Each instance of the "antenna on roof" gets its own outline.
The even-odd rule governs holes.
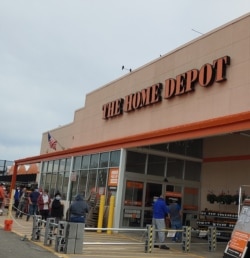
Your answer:
[[[191,30],[199,34],[203,35],[204,34],[196,30],[193,29]]]

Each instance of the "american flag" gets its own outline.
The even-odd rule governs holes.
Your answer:
[[[48,134],[48,140],[50,147],[51,148],[55,150],[56,150],[56,146],[57,142],[50,134],[49,132]]]

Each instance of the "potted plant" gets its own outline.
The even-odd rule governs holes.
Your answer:
[[[224,196],[225,204],[230,204],[233,202],[233,198],[232,195],[228,194],[227,194]]]
[[[225,195],[225,193],[223,192],[217,196],[217,202],[221,204],[225,204],[226,200]]]
[[[217,196],[212,192],[211,192],[207,194],[207,201],[213,204],[213,203],[217,201]]]

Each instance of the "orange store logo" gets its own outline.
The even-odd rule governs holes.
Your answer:
[[[230,56],[225,56],[218,59],[214,60],[212,64],[207,63],[203,65],[200,69],[192,69],[184,73],[178,75],[174,78],[170,78],[166,79],[164,83],[157,83],[140,91],[131,94],[126,96],[107,103],[102,106],[102,118],[107,119],[121,115],[125,112],[130,112],[162,101],[162,98],[168,99],[188,93],[194,91],[197,84],[203,87],[207,87],[211,85],[216,82],[219,83],[226,80],[226,69],[228,65],[230,65]]]

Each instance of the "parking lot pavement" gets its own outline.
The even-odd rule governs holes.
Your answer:
[[[106,232],[98,233],[94,231],[84,232],[83,243],[83,250],[81,254],[68,254],[58,253],[54,251],[54,245],[48,246],[43,246],[43,240],[36,242],[31,241],[31,237],[33,224],[32,220],[27,222],[25,216],[21,219],[16,219],[11,216],[7,217],[5,214],[4,216],[0,216],[1,238],[7,239],[11,235],[16,235],[17,241],[28,243],[39,247],[45,250],[55,257],[80,258],[127,258],[142,257],[159,258],[163,257],[186,258],[222,258],[226,243],[217,243],[217,250],[212,252],[208,250],[208,244],[206,240],[192,239],[189,252],[183,252],[181,243],[172,243],[171,239],[167,239],[167,244],[170,248],[170,250],[164,250],[154,247],[151,253],[145,253],[144,241],[145,241],[143,234],[122,233],[115,233],[108,235]],[[5,225],[5,220],[10,218],[13,222],[10,233],[3,229]],[[39,258],[41,257],[35,255],[33,256],[25,256],[28,257],[34,257]],[[5,253],[9,249],[3,249]],[[46,258],[51,258],[47,255],[46,253]],[[9,256],[3,256],[7,258]]]
[[[2,229],[4,228],[0,228],[0,257],[9,258],[17,257],[20,258],[34,257],[39,258],[58,258],[58,256],[49,250],[46,249],[38,245],[37,245],[31,241],[28,241],[22,238],[18,235],[12,232],[7,232]]]

